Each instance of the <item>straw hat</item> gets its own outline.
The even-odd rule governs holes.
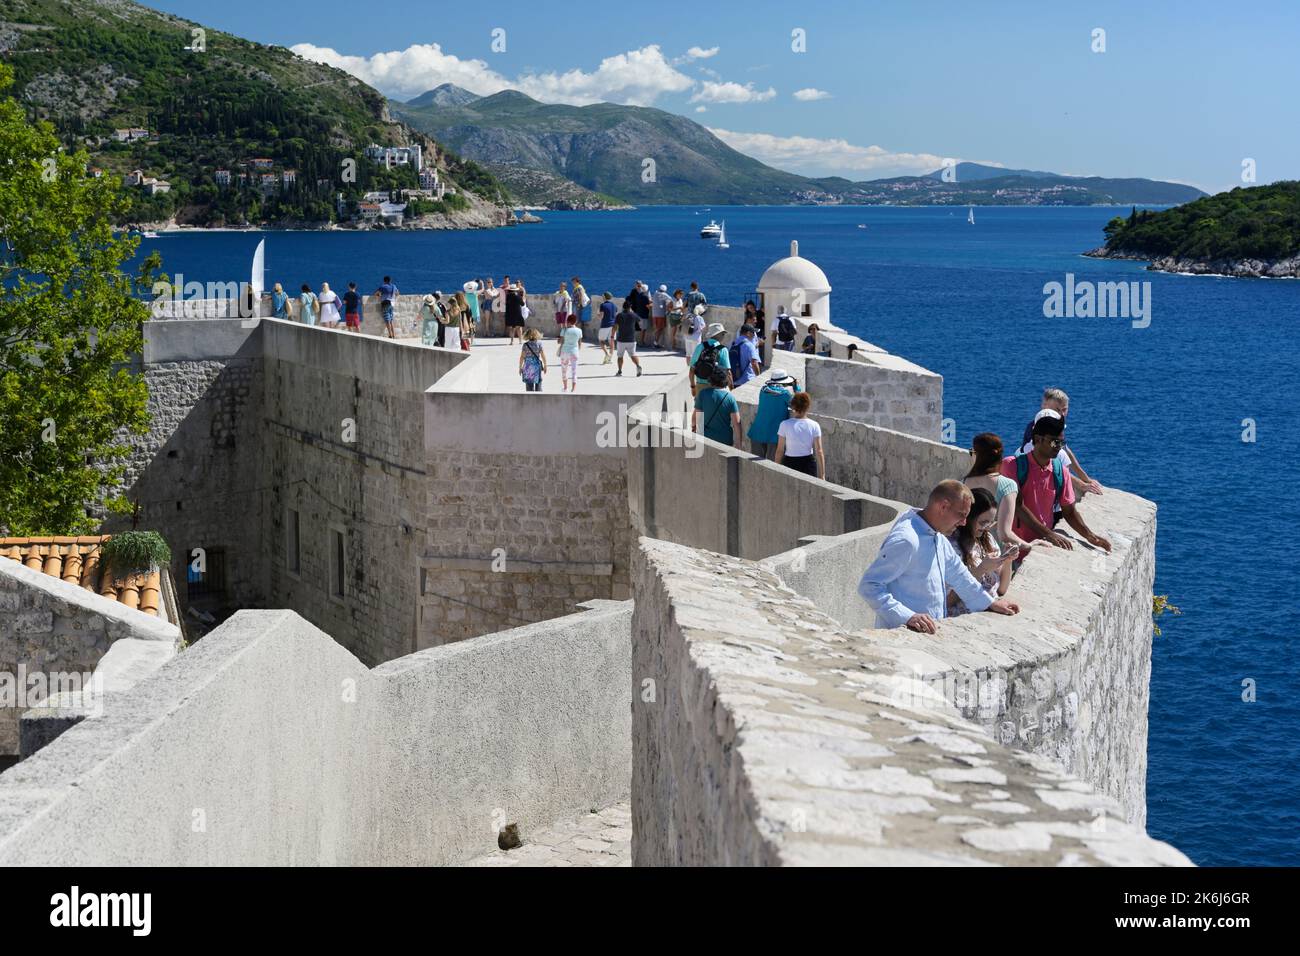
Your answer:
[[[767,384],[780,386],[794,384],[796,380],[787,372],[780,369],[773,369],[770,374],[768,379]]]
[[[463,284],[463,290],[468,293],[479,292],[479,286],[478,282],[474,280],[471,280]]]
[[[435,303],[435,299],[434,295],[430,294],[426,294],[423,298],[423,304],[427,305],[431,305]]]
[[[706,335],[711,338],[716,336],[725,332],[725,326],[720,323],[713,323],[707,326]]]

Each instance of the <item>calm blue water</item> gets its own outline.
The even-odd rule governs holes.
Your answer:
[[[956,420],[958,444],[982,430],[997,430],[1009,444],[1036,410],[1042,386],[1057,385],[1071,393],[1071,443],[1083,463],[1101,481],[1148,497],[1160,504],[1157,590],[1183,609],[1182,617],[1164,617],[1154,653],[1149,737],[1149,833],[1170,841],[1201,865],[1300,865],[1300,680],[1297,676],[1296,529],[1300,519],[1300,497],[1284,481],[1300,459],[1293,391],[1300,387],[1300,282],[1197,278],[1148,273],[1137,263],[1092,261],[1076,254],[1100,243],[1102,227],[1117,209],[979,208],[972,228],[962,209],[717,207],[647,208],[630,213],[544,213],[545,224],[483,232],[368,234],[268,233],[267,278],[291,288],[324,280],[340,291],[354,278],[367,293],[389,272],[403,293],[455,289],[469,277],[510,272],[535,292],[552,291],[560,279],[579,273],[592,293],[608,290],[621,298],[635,278],[676,287],[696,278],[713,302],[740,305],[768,264],[787,254],[790,238],[829,274],[835,322],[870,341],[944,375],[946,415]],[[1042,286],[1069,271],[1079,279],[1151,281],[1152,322],[1142,330],[1121,319],[1044,319]],[[202,281],[246,279],[257,234],[169,236],[146,244],[163,252],[166,271]],[[696,236],[709,215],[726,219],[731,248],[724,252]],[[1255,680],[1257,702],[1242,702],[1242,680]],[[1257,442],[1241,441],[1245,418],[1256,420]]]

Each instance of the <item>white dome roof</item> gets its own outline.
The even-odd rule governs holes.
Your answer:
[[[806,292],[831,292],[831,287],[825,274],[816,264],[798,255],[797,242],[791,242],[791,255],[776,262],[767,269],[758,283],[758,291],[790,291],[800,288]]]

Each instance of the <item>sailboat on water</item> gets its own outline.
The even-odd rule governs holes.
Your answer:
[[[973,206],[968,207],[968,224],[975,225],[975,220]]]
[[[252,260],[250,280],[248,287],[248,299],[245,304],[246,310],[244,314],[247,319],[257,316],[265,286],[265,239],[261,239],[257,246]]]
[[[725,249],[730,248],[726,238],[725,225],[725,220],[723,220],[720,228],[718,244],[718,248]]]

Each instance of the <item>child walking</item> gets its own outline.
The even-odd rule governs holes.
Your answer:
[[[562,376],[562,390],[569,390],[576,391],[578,356],[582,334],[577,325],[577,315],[569,315],[566,326],[563,332],[559,352]]]
[[[546,361],[541,343],[542,333],[536,328],[527,331],[521,350],[519,366],[519,370],[527,392],[541,392],[542,378],[547,369]]]

